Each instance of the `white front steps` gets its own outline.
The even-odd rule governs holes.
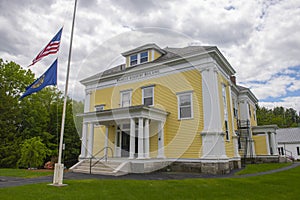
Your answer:
[[[106,175],[119,176],[127,174],[129,172],[126,169],[127,162],[125,161],[126,162],[106,161],[108,162],[102,161],[100,161],[98,162],[94,160],[91,164],[92,166],[90,169],[90,160],[83,160],[81,161],[69,169],[73,172],[78,173],[86,173]]]

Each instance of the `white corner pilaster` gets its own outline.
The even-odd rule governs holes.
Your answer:
[[[218,72],[217,68],[212,66],[205,69],[201,71],[202,79],[202,88],[204,120],[204,128],[201,134],[202,136],[202,159],[214,159],[227,158],[225,151],[224,134],[222,129],[221,112],[221,105],[219,93],[219,87]]]
[[[90,102],[91,92],[90,91],[86,91],[84,105],[84,113],[86,113],[90,111]]]
[[[143,123],[143,118],[139,118],[138,123],[139,121],[138,128],[138,159],[143,159],[144,157],[144,138]]]
[[[135,120],[131,118],[130,121],[130,143],[129,158],[132,159],[134,158],[135,150]]]

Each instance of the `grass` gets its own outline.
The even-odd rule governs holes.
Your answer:
[[[253,174],[256,173],[268,171],[272,170],[277,169],[291,165],[291,163],[266,163],[262,164],[250,164],[246,165],[245,169],[242,170],[236,173],[235,175]]]
[[[153,199],[157,200],[162,199],[247,199],[270,199],[274,200],[279,199],[298,199],[300,195],[300,167],[285,171],[261,176],[242,178],[226,178],[171,180],[82,180],[68,180],[63,182],[69,185],[65,187],[55,187],[49,186],[45,183],[6,188],[0,188],[0,200],[13,199],[20,199],[24,200],[29,199],[41,199],[45,200],[62,199],[66,200],[83,199]]]
[[[53,175],[53,171],[51,170],[36,170],[18,169],[11,169],[1,168],[0,171],[0,176],[20,177],[23,178],[31,178],[43,176]]]

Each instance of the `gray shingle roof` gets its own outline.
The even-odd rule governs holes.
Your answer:
[[[279,129],[276,131],[277,135],[276,138],[278,143],[300,143],[300,128],[281,128],[283,129]]]

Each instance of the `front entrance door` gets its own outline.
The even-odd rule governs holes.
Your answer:
[[[126,132],[122,131],[122,135],[121,150],[121,157],[129,157],[130,141],[130,135]]]

